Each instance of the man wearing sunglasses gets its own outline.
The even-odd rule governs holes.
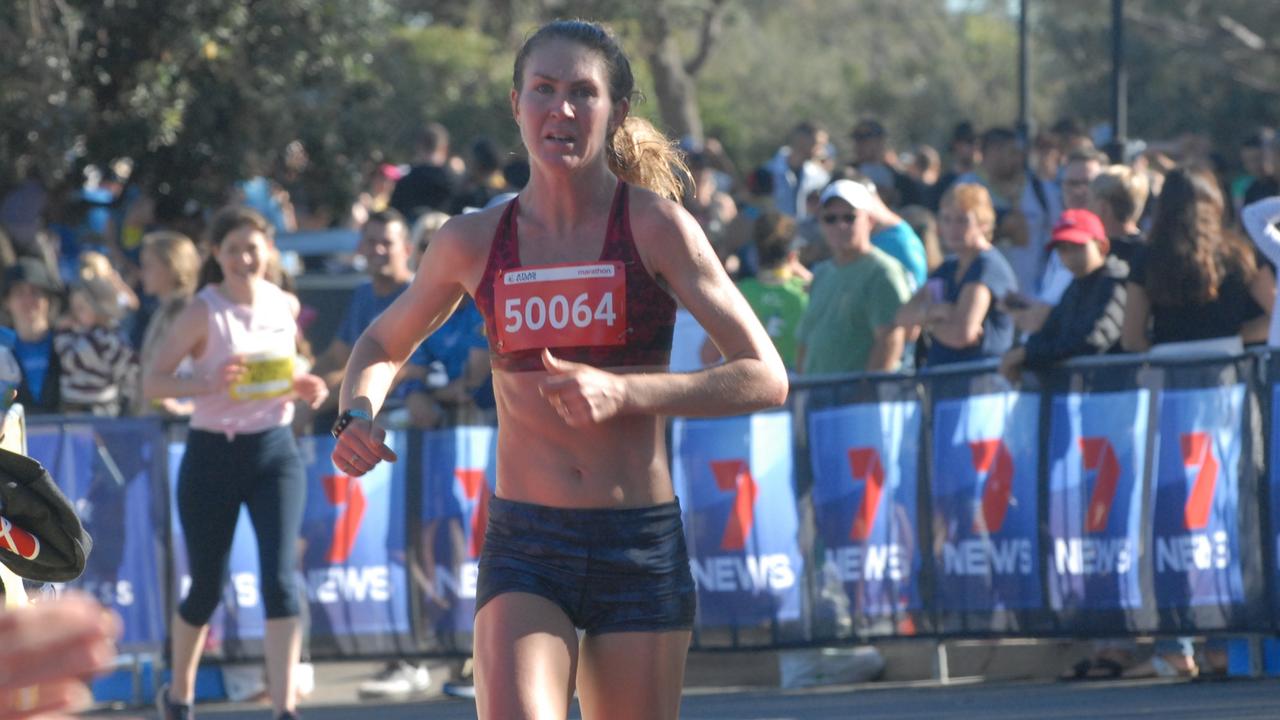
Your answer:
[[[816,266],[808,307],[797,332],[797,366],[803,374],[832,374],[871,371],[892,371],[898,369],[903,353],[904,330],[893,326],[895,312],[911,295],[911,282],[903,265],[871,243],[872,213],[879,203],[867,186],[851,180],[836,180],[822,192],[818,216],[823,236],[831,251],[831,258]]]

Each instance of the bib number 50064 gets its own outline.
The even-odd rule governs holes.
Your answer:
[[[525,328],[536,331],[548,325],[554,329],[562,329],[572,325],[579,328],[586,328],[595,320],[601,321],[611,328],[617,319],[613,307],[613,293],[604,293],[593,310],[590,305],[588,294],[584,292],[576,296],[571,304],[566,296],[557,294],[546,300],[539,296],[534,296],[524,299],[516,297],[507,299],[504,306],[505,332],[513,333]]]

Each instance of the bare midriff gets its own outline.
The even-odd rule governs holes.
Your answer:
[[[663,417],[645,414],[623,415],[586,427],[569,427],[539,390],[539,384],[548,374],[540,371],[511,372],[495,371],[493,377],[498,416],[497,469],[497,495],[503,499],[547,506],[577,508],[609,508],[642,507],[670,502],[675,498],[667,462]],[[666,367],[633,367],[606,369],[613,373],[666,372]]]

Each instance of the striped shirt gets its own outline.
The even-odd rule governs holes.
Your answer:
[[[134,351],[123,337],[115,331],[100,326],[83,331],[62,331],[54,336],[54,350],[59,358],[62,371],[60,382],[62,410],[72,412],[89,412],[95,415],[116,416],[120,414],[123,394],[122,389],[131,386],[137,372],[137,359]]]

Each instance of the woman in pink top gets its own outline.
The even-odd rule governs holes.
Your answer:
[[[532,167],[530,181],[514,201],[488,210],[453,218],[434,236],[411,287],[366,330],[353,348],[341,393],[335,466],[357,476],[395,457],[374,418],[398,369],[423,338],[442,325],[466,292],[486,315],[498,412],[497,481],[480,561],[474,641],[477,708],[481,718],[565,717],[576,688],[585,718],[671,718],[677,715],[694,611],[694,588],[664,445],[664,416],[734,415],[780,405],[788,392],[786,370],[768,335],[727,276],[696,220],[675,201],[682,195],[671,144],[647,123],[628,115],[634,84],[628,60],[608,30],[585,21],[556,21],[535,32],[517,56],[509,101]],[[708,331],[726,362],[692,374],[667,371],[676,298]]]
[[[179,471],[177,497],[192,582],[171,626],[173,686],[161,689],[156,701],[163,720],[190,718],[196,670],[211,616],[221,596],[222,581],[241,504],[247,505],[257,535],[263,600],[266,612],[266,664],[272,703],[279,718],[294,718],[294,671],[300,651],[299,594],[294,581],[295,553],[305,499],[305,473],[290,426],[296,399],[318,407],[328,393],[322,378],[299,371],[296,358],[298,300],[264,279],[271,242],[271,226],[256,212],[243,208],[227,208],[213,218],[210,234],[213,250],[202,271],[201,288],[175,321],[157,350],[142,384],[146,400],[190,396],[194,403],[186,449]],[[178,364],[189,356],[193,362],[191,377],[177,377]]]

